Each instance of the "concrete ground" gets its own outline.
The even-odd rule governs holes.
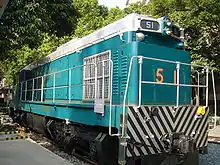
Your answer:
[[[62,158],[37,144],[26,139],[27,140],[19,140],[5,141],[1,141],[0,144],[0,165],[73,165]]]
[[[216,128],[215,128],[211,130],[209,130],[209,136],[212,137],[220,138],[220,125],[217,125]]]

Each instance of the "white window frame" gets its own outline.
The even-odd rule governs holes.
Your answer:
[[[86,60],[91,58],[95,58],[96,62],[95,60],[95,64],[97,64],[97,59],[96,57],[101,55],[104,54],[108,53],[108,59],[106,60],[111,60],[111,50],[106,50],[108,51],[101,52],[97,54],[91,55],[87,57],[83,58],[83,65],[84,63],[83,72],[83,83],[84,84],[85,84],[85,81],[88,80],[92,80],[93,78],[85,78],[85,72],[86,62],[85,62]],[[110,82],[111,70],[110,66],[111,68],[110,62],[107,62],[108,66],[109,64],[108,71],[109,69],[108,74],[109,72],[108,76],[105,76],[104,78],[109,77],[107,78],[109,78],[108,89],[108,97],[104,99],[107,101],[110,99],[110,84],[111,86]],[[98,98],[99,99],[97,95],[97,98],[86,98],[85,95],[85,86],[86,85],[84,85],[83,86],[83,100],[94,100]],[[97,83],[98,84],[95,84],[97,86],[97,91],[94,92],[97,92],[97,94],[99,93],[99,89],[98,80]],[[98,77],[97,75],[97,80],[100,78],[103,78],[103,77],[104,76],[100,76]],[[95,81],[95,78],[94,76],[94,78]],[[96,81],[93,82],[96,83],[94,82]]]

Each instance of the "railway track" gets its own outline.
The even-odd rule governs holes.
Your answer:
[[[43,147],[53,152],[63,158],[67,160],[71,163],[76,163],[76,161],[79,165],[83,164],[84,165],[99,165],[94,161],[90,160],[88,157],[84,156],[81,155],[74,152],[68,153],[63,150],[62,147],[57,144],[50,139],[41,134],[38,133],[34,131],[30,131],[29,133],[30,135],[30,139],[37,143]]]

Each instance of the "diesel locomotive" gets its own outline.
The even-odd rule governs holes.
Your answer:
[[[157,18],[136,14],[131,14],[82,38],[74,39],[59,47],[52,53],[38,61],[31,63],[19,72],[18,81],[13,93],[13,102],[10,109],[14,119],[49,136],[68,151],[87,155],[101,165],[131,164],[136,165],[163,165],[167,164],[198,165],[198,154],[207,152],[208,122],[209,67],[191,64],[190,53],[184,49],[184,31],[167,17]],[[203,75],[203,81],[196,84],[191,83],[191,71],[198,79]],[[199,101],[202,91],[205,97],[203,102]],[[192,102],[192,95],[196,98]]]

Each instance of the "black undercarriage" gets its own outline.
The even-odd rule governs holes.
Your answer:
[[[77,154],[85,157],[101,165],[116,165],[118,160],[118,150],[116,146],[118,146],[118,138],[109,136],[106,131],[106,128],[100,127],[94,127],[83,125],[68,122],[68,121],[51,118],[46,117],[30,113],[24,113],[21,111],[12,111],[11,115],[16,123],[17,122],[24,126],[34,130],[46,136],[52,140],[61,148],[66,152],[70,154]]]
[[[51,139],[61,148],[66,152],[70,154],[78,154],[83,156],[93,161],[100,165],[118,165],[118,151],[119,141],[117,136],[113,137],[108,135],[108,129],[101,127],[94,127],[88,126],[81,124],[77,124],[67,121],[29,113],[25,113],[24,111],[11,111],[10,114],[13,118],[15,122],[17,122],[38,132],[43,134]],[[189,154],[184,155],[183,160],[180,161],[176,155],[170,152],[170,154],[151,155],[145,156],[126,158],[126,165],[189,165],[199,165],[198,156],[199,152],[192,152]],[[115,130],[112,132],[117,133],[117,131]]]

